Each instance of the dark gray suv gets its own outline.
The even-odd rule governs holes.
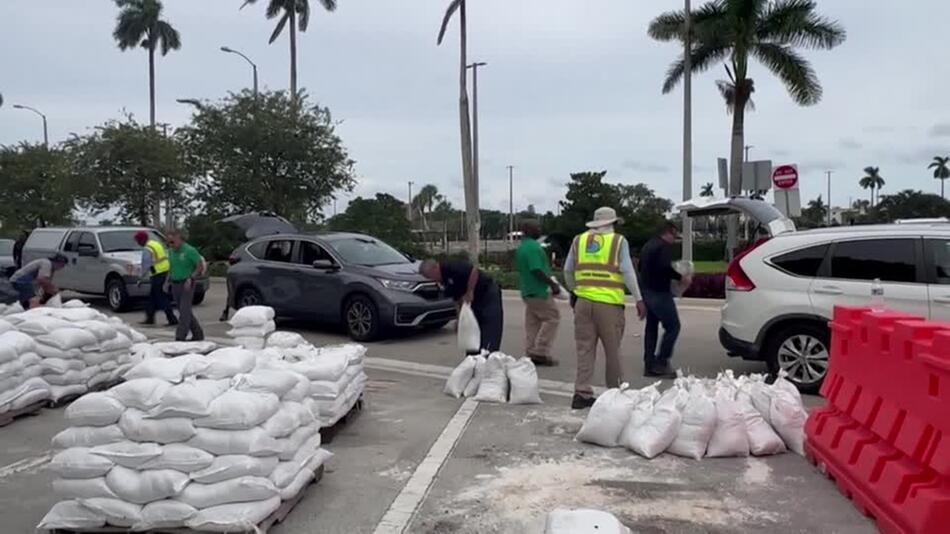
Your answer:
[[[442,327],[457,316],[453,300],[444,298],[439,286],[418,274],[418,263],[382,241],[366,235],[350,233],[323,233],[319,234],[279,234],[258,238],[242,245],[231,255],[228,276],[231,303],[235,308],[261,304],[273,307],[279,316],[307,318],[323,323],[344,325],[351,338],[360,341],[374,340],[395,328]]]

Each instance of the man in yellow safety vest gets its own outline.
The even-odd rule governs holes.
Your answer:
[[[142,260],[142,279],[148,279],[150,286],[150,292],[145,304],[146,319],[140,324],[151,325],[155,324],[155,315],[157,310],[164,312],[169,326],[177,325],[178,321],[172,309],[164,289],[170,268],[170,263],[167,251],[164,245],[147,231],[141,229],[134,236],[137,243],[143,247]]]
[[[634,296],[639,318],[643,319],[645,311],[627,241],[613,229],[620,220],[613,208],[601,207],[595,211],[594,220],[586,224],[589,229],[575,238],[564,264],[565,281],[572,294],[572,304],[574,308],[575,338],[577,353],[577,370],[572,409],[586,409],[595,402],[592,385],[598,341],[603,345],[606,363],[606,387],[616,388],[622,383],[622,369],[620,351],[625,325],[625,288]]]

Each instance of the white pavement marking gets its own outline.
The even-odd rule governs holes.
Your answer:
[[[0,467],[0,480],[19,473],[27,471],[31,471],[40,467],[47,463],[51,460],[52,453],[48,452],[39,456],[26,458],[2,467]]]
[[[452,452],[467,427],[479,404],[471,399],[467,399],[448,423],[425,457],[420,463],[402,490],[396,497],[375,529],[373,534],[401,534],[405,532],[429,492],[434,481],[444,463]]]

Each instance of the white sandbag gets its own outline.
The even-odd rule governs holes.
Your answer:
[[[165,342],[153,343],[154,347],[160,350],[167,356],[175,356],[187,354],[206,354],[217,348],[217,344],[209,341],[188,341],[184,342]]]
[[[316,424],[301,427],[294,431],[288,438],[282,438],[277,440],[280,445],[282,450],[279,454],[279,459],[284,461],[291,460],[309,441],[317,439],[319,435],[319,428]]]
[[[474,376],[476,361],[474,356],[467,356],[456,366],[450,374],[443,389],[444,393],[455,398],[460,398],[464,392],[468,384]]]
[[[92,392],[77,399],[66,408],[65,415],[68,422],[73,426],[101,426],[110,425],[117,422],[125,409],[124,405],[109,393],[105,392]]]
[[[63,304],[62,295],[58,293],[49,299],[47,301],[44,305],[50,308],[62,308]]]
[[[228,336],[235,338],[244,337],[264,338],[276,330],[276,323],[272,320],[260,325],[249,326],[231,329],[227,332]]]
[[[185,444],[207,451],[215,455],[238,454],[247,454],[253,456],[265,456],[278,454],[284,450],[276,439],[270,436],[261,428],[254,428],[247,430],[223,430],[208,428],[198,428],[195,436]]]
[[[254,367],[256,363],[256,359],[254,353],[245,349],[233,347],[229,347],[216,350],[207,355],[209,365],[199,376],[211,379],[230,379],[236,375],[250,372]]]
[[[33,365],[25,366],[22,375],[23,379],[37,377],[41,376],[42,372],[42,368],[38,365]]]
[[[11,395],[10,406],[12,410],[19,410],[41,401],[44,401],[50,398],[50,391],[49,387],[45,382],[38,378],[29,378]]]
[[[52,531],[58,529],[73,530],[94,529],[104,527],[106,522],[101,515],[80,504],[78,500],[66,500],[54,504],[50,510],[39,523],[36,528],[40,530],[47,530]]]
[[[804,457],[804,427],[807,417],[807,413],[797,398],[785,389],[777,388],[772,391],[770,412],[773,429],[783,440],[788,449]]]
[[[97,366],[112,362],[114,369],[115,361],[120,357],[121,353],[117,352],[109,352],[94,351],[90,352],[84,352],[79,360],[75,360],[83,363],[88,366]]]
[[[322,381],[335,382],[346,373],[348,365],[348,359],[342,355],[336,355],[327,357],[311,358],[297,362],[291,363],[288,368],[305,376],[312,381]]]
[[[556,509],[548,514],[544,534],[630,534],[631,531],[614,516],[607,512],[588,509],[568,510],[564,509]]]
[[[172,386],[165,392],[160,401],[153,409],[148,412],[150,417],[156,418],[175,417],[182,417],[197,418],[207,416],[210,412],[210,405],[213,400],[228,390],[231,384],[225,379],[219,380],[197,379],[189,378],[182,383]]]
[[[484,355],[479,354],[472,356],[475,360],[475,365],[472,378],[466,386],[463,392],[463,396],[467,398],[474,397],[477,393],[484,374],[486,359]]]
[[[257,351],[265,348],[265,339],[262,337],[237,337],[233,340],[239,347],[248,350]]]
[[[314,423],[313,417],[302,403],[290,402],[282,402],[279,410],[260,426],[269,435],[276,438],[282,438],[290,435],[298,428],[303,425]]]
[[[618,439],[618,445],[631,449],[632,439],[636,430],[647,422],[653,414],[655,402],[660,397],[659,388],[660,382],[656,382],[650,386],[638,390],[636,396],[636,402],[629,420],[625,426]]]
[[[81,371],[71,370],[61,374],[46,374],[41,376],[52,386],[67,386],[83,384],[85,383],[84,376]]]
[[[616,447],[621,433],[628,423],[637,400],[637,396],[627,392],[627,384],[622,384],[620,388],[611,388],[600,395],[592,406],[586,419],[575,439],[579,441],[596,444],[606,447]]]
[[[479,385],[478,391],[474,398],[476,401],[486,402],[505,403],[507,400],[509,387],[506,369],[508,363],[511,358],[500,353],[493,353],[487,359],[484,368],[484,372]]]
[[[701,385],[696,385],[690,390],[689,399],[683,410],[681,424],[676,437],[666,450],[674,455],[700,460],[706,453],[707,446],[716,427],[717,419],[716,405]]]
[[[539,381],[537,371],[535,366],[529,357],[523,357],[507,365],[507,375],[510,386],[509,402],[512,404],[541,404],[542,400],[539,393]]]
[[[116,332],[116,335],[103,341],[98,344],[98,350],[102,352],[106,352],[127,351],[131,349],[133,343],[129,336],[122,332]]]
[[[232,387],[237,390],[241,391],[261,393],[272,393],[282,398],[292,389],[297,385],[298,378],[296,373],[288,370],[270,369],[256,369],[249,373],[236,375],[231,381]]]
[[[680,411],[680,405],[688,401],[688,394],[675,387],[668,391],[656,402],[653,412],[643,425],[639,426],[630,433],[627,445],[629,449],[649,459],[654,458],[668,448],[675,439],[678,433],[682,418]],[[686,401],[680,399],[686,396]]]
[[[771,405],[772,389],[764,382],[764,378],[760,375],[752,375],[749,380],[742,388],[744,392],[748,393],[753,405],[762,416],[767,423],[771,424]]]
[[[125,406],[145,411],[153,409],[162,401],[164,396],[172,387],[170,383],[164,380],[156,378],[140,378],[127,381],[112,388],[108,391]]]
[[[309,344],[301,334],[294,332],[276,331],[267,336],[266,347],[285,348],[290,348]]]
[[[69,327],[58,329],[48,334],[37,336],[36,342],[48,345],[64,350],[75,349],[90,345],[97,343],[95,335],[80,328]]]
[[[118,442],[92,447],[90,451],[93,454],[109,460],[117,465],[133,469],[138,469],[150,461],[161,456],[162,452],[162,447],[155,443],[139,443],[127,440],[123,440]]]
[[[144,412],[130,407],[124,412],[119,421],[118,425],[128,439],[139,442],[153,442],[163,444],[177,443],[184,442],[192,438],[196,432],[192,419],[181,417],[154,419],[148,418]]]
[[[773,391],[777,390],[786,392],[797,404],[803,406],[801,394],[797,387],[787,379],[787,372],[784,370],[780,370],[777,378],[771,387]]]
[[[127,334],[133,344],[146,342],[148,338],[144,334],[137,330],[129,327],[129,331]]]
[[[91,377],[87,382],[87,386],[91,389],[97,389],[101,385],[108,382],[112,379],[112,375],[114,371],[100,371]]]
[[[463,303],[459,312],[457,330],[457,339],[459,350],[464,354],[478,354],[481,346],[481,334],[477,319],[469,303]]]
[[[8,321],[0,318],[0,334],[17,329]],[[0,315],[3,315],[2,309],[3,305],[0,303]]]
[[[84,308],[90,305],[79,299],[72,299],[63,303],[63,308]]]
[[[189,354],[173,358],[145,360],[135,366],[125,374],[124,379],[131,380],[146,378],[158,378],[176,384],[182,382],[185,378],[203,373],[209,367],[210,363],[205,356],[194,354]]]
[[[39,336],[49,334],[58,329],[73,327],[73,324],[65,320],[49,316],[42,316],[32,318],[19,324],[16,328],[20,331],[31,336]]]
[[[254,531],[256,525],[264,520],[280,507],[281,500],[278,495],[262,501],[245,503],[234,503],[221,505],[199,510],[194,517],[186,521],[186,526],[197,531],[218,532],[237,532]]]
[[[740,405],[735,399],[727,395],[720,395],[718,391],[714,401],[716,406],[717,418],[716,427],[708,443],[707,452],[707,457],[741,457],[748,456],[750,448],[746,424]]]
[[[102,368],[108,366],[104,364],[103,366],[95,365],[86,367],[79,372],[81,382],[88,385],[91,379],[96,375],[100,373]]]
[[[132,503],[143,504],[179,495],[189,483],[189,475],[172,469],[160,470],[150,470],[140,471],[117,465],[106,476],[106,481],[109,487],[119,498]]]
[[[165,357],[165,353],[158,347],[150,343],[136,343],[131,347],[130,351],[133,357],[133,361],[137,363],[146,359],[161,358]]]
[[[303,375],[299,373],[290,371],[293,373],[295,380],[295,386],[282,397],[282,400],[296,402],[302,402],[309,397],[310,381]]]
[[[18,358],[18,353],[13,346],[0,345],[0,363],[5,363],[14,360]]]
[[[92,320],[76,322],[74,326],[90,331],[96,337],[99,342],[103,342],[118,337],[118,332],[111,323],[104,321]]]
[[[761,414],[754,406],[750,397],[747,393],[740,391],[737,396],[737,401],[744,418],[748,435],[751,455],[759,456],[777,454],[787,451],[782,438],[777,435],[768,422],[763,418]]]
[[[184,527],[186,521],[194,517],[198,512],[194,507],[175,500],[166,499],[149,503],[142,507],[141,522],[133,526],[133,531],[144,531]]]
[[[86,393],[88,389],[86,385],[82,384],[74,384],[70,385],[49,385],[50,397],[54,402],[73,397],[77,397]]]
[[[44,360],[39,355],[34,352],[28,352],[21,355],[17,358],[24,368],[40,364]]]
[[[227,322],[231,327],[238,328],[261,325],[273,320],[276,316],[273,308],[266,306],[246,306],[237,310],[232,318]]]
[[[91,308],[85,307],[79,308],[47,309],[50,315],[63,319],[72,323],[76,323],[88,320],[96,320],[105,317],[103,314]]]
[[[106,482],[105,477],[97,477],[95,478],[77,479],[57,478],[52,481],[52,486],[54,494],[58,497],[64,499],[112,498],[118,498]]]
[[[40,364],[44,375],[53,374],[60,374],[65,373],[71,370],[79,370],[85,367],[83,360],[54,358],[43,358]]]
[[[305,467],[299,471],[290,484],[279,490],[279,494],[282,500],[288,500],[293,498],[316,477],[313,470]]]
[[[211,465],[215,457],[211,454],[200,449],[179,443],[173,443],[161,447],[161,454],[147,461],[140,466],[141,469],[172,469],[186,473],[191,473],[205,468]]]
[[[117,425],[109,425],[105,426],[85,426],[71,427],[67,428],[55,435],[52,439],[52,444],[55,449],[66,449],[76,447],[93,447],[118,442],[124,440],[124,435]]]
[[[210,466],[190,474],[190,478],[196,482],[204,484],[213,484],[231,479],[248,476],[255,477],[269,477],[278,464],[278,458],[274,456],[260,457],[254,457],[246,455],[223,455],[215,458]]]
[[[105,518],[107,524],[116,527],[130,527],[141,522],[142,518],[142,506],[117,499],[97,498],[79,500],[81,505],[91,510],[97,514]]]
[[[6,347],[13,350],[14,356],[30,352],[35,352],[36,347],[36,343],[33,338],[26,334],[16,331],[10,331],[0,335],[0,347]]]
[[[55,475],[62,478],[92,478],[104,476],[115,464],[110,459],[92,453],[90,448],[75,447],[60,451],[50,460],[50,471]]]
[[[280,402],[277,396],[271,393],[256,393],[231,389],[225,392],[213,400],[209,406],[209,412],[207,416],[195,420],[194,424],[199,427],[229,430],[240,430],[254,427],[264,422],[278,411]]]
[[[0,380],[5,380],[21,374],[25,367],[17,358],[5,363],[0,364]]]
[[[246,503],[268,499],[279,494],[278,490],[268,478],[247,476],[227,480],[212,484],[204,484],[196,482],[189,484],[175,499],[201,510],[215,506],[232,503]]]
[[[43,358],[75,359],[80,358],[84,355],[80,349],[71,349],[67,351],[44,344],[38,343],[34,345],[36,353]]]

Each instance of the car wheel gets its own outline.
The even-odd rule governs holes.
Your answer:
[[[234,305],[235,309],[239,309],[244,307],[262,305],[264,304],[263,298],[260,292],[252,287],[248,287],[240,290],[235,300]]]
[[[361,295],[356,295],[348,300],[344,310],[344,322],[348,334],[354,341],[372,341],[378,337],[380,329],[378,312],[376,307],[372,300],[365,296]]]
[[[204,291],[196,293],[193,295],[193,299],[192,301],[193,305],[200,305],[205,299],[206,293],[207,292]]]
[[[106,296],[110,309],[114,312],[123,312],[128,309],[130,299],[124,281],[118,278],[111,278],[106,285]]]
[[[786,378],[803,392],[814,393],[818,391],[828,371],[829,359],[830,336],[827,329],[815,324],[801,323],[783,328],[771,337],[766,356],[773,369],[783,370],[788,374]]]

